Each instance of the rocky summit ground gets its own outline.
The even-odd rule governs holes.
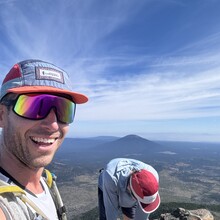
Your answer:
[[[214,216],[213,216],[209,210],[203,209],[191,210],[187,210],[182,208],[178,208],[171,213],[165,213],[160,215],[162,216],[158,219],[154,219],[157,220],[215,220]]]

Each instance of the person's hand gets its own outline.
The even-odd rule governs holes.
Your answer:
[[[123,220],[133,220],[127,217],[128,216],[123,215]]]

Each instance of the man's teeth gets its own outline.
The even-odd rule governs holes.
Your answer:
[[[56,140],[53,138],[49,139],[45,138],[42,138],[32,137],[32,141],[33,140],[36,142],[48,144],[49,142],[50,144],[54,142]]]

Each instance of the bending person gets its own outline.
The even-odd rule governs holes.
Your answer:
[[[107,164],[106,168],[100,171],[98,187],[99,207],[99,214],[100,220],[116,220],[119,215],[119,211],[120,209],[123,215],[123,220],[135,219],[136,220],[144,220],[148,219],[149,215],[153,212],[159,207],[160,203],[160,197],[158,192],[159,188],[159,177],[157,171],[151,166],[140,161],[132,159],[122,158],[117,158],[112,160]]]

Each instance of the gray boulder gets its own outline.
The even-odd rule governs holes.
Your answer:
[[[191,210],[187,210],[182,208],[178,208],[171,213],[167,213],[161,214],[161,217],[157,220],[215,220],[213,215],[208,210],[204,209]]]

